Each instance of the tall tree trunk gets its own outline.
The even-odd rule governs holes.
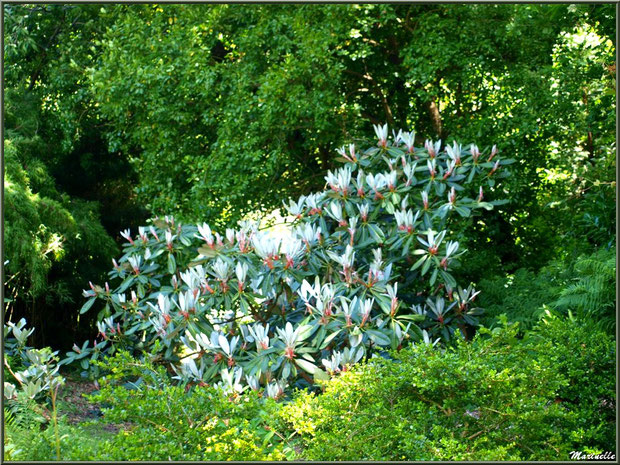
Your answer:
[[[435,101],[435,97],[432,97],[426,104],[429,114],[433,128],[433,129],[438,137],[443,139],[445,134],[444,135],[442,121],[440,113]]]

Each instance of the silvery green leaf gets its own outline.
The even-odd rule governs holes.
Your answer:
[[[295,362],[298,366],[308,373],[313,374],[317,369],[316,365],[310,362],[303,359],[296,359]]]

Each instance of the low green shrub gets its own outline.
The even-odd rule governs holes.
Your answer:
[[[101,381],[101,390],[90,399],[103,405],[104,420],[111,423],[128,425],[113,438],[106,441],[96,459],[109,461],[126,460],[281,460],[286,458],[283,446],[275,431],[269,427],[269,420],[278,405],[274,400],[260,397],[258,392],[250,391],[241,396],[236,394],[227,395],[220,389],[205,385],[172,385],[163,367],[156,368],[149,362],[141,362],[133,358],[126,352],[120,352],[102,364],[110,374]]]
[[[614,378],[610,364],[615,356],[613,343],[596,331],[587,332],[586,327],[572,321],[554,320],[540,325],[534,335],[522,339],[518,337],[518,325],[505,325],[492,331],[482,328],[472,343],[460,342],[442,352],[423,344],[392,353],[393,360],[377,359],[357,367],[328,382],[322,395],[302,392],[288,405],[284,406],[279,416],[282,430],[288,426],[294,434],[294,445],[301,449],[299,458],[315,460],[566,460],[571,450],[610,450],[616,425],[602,419],[597,407],[589,407],[595,399],[599,407],[612,399]],[[580,346],[584,336],[590,341],[599,338],[599,343]],[[592,376],[591,380],[582,380],[579,376]]]
[[[561,317],[547,311],[544,317],[535,330],[528,334],[529,340],[535,344],[551,344],[550,350],[540,353],[541,363],[547,363],[553,366],[558,375],[566,379],[566,383],[557,391],[555,401],[562,404],[569,413],[570,439],[574,445],[575,450],[585,450],[602,451],[613,450],[616,443],[615,425],[616,419],[616,355],[614,338],[605,332],[596,328],[587,320]]]
[[[62,460],[293,460],[567,460],[572,450],[595,454],[615,450],[615,343],[611,336],[583,321],[547,313],[532,330],[521,333],[517,324],[509,325],[503,316],[503,326],[492,329],[482,328],[471,343],[457,338],[453,346],[442,347],[428,343],[413,345],[343,371],[323,384],[323,394],[297,390],[288,402],[276,402],[261,389],[238,392],[200,383],[173,384],[165,367],[158,361],[140,360],[121,350],[98,365],[104,375],[100,380],[101,390],[89,398],[102,406],[104,417],[91,424],[71,425],[59,418],[60,456]],[[55,456],[56,436],[53,427],[21,426],[11,414],[7,415],[8,456],[12,460],[48,460]]]

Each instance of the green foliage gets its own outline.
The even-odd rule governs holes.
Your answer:
[[[101,225],[96,204],[75,199],[59,193],[45,165],[32,154],[27,152],[22,138],[5,140],[4,204],[6,209],[5,222],[5,258],[8,262],[5,267],[7,278],[5,282],[6,296],[11,299],[7,316],[11,316],[14,308],[18,316],[24,315],[42,331],[54,330],[66,334],[64,342],[57,334],[55,343],[67,345],[79,333],[76,313],[66,312],[66,307],[75,303],[75,296],[80,288],[84,273],[99,274],[107,265],[109,258],[117,249],[114,242]],[[54,307],[46,312],[47,318],[42,318],[43,309],[47,306]]]
[[[482,320],[483,324],[490,327],[498,325],[500,315],[506,315],[509,322],[518,322],[523,329],[531,329],[537,322],[544,312],[544,306],[553,303],[559,296],[561,291],[568,281],[569,273],[563,262],[560,261],[542,268],[537,273],[526,269],[518,269],[513,275],[499,276],[483,279],[479,282],[480,296],[480,304],[485,310]]]
[[[345,140],[363,141],[372,123],[404,121],[426,139],[442,138],[444,147],[455,139],[487,146],[497,143],[501,151],[517,159],[514,176],[502,186],[500,197],[512,199],[481,221],[465,221],[456,228],[460,243],[476,256],[469,267],[458,272],[463,281],[477,280],[490,269],[512,272],[520,267],[538,269],[568,245],[580,249],[582,240],[594,246],[610,245],[615,233],[614,8],[609,5],[366,5],[5,5],[6,132],[29,179],[30,192],[60,214],[50,219],[68,225],[64,208],[80,226],[103,224],[110,231],[141,225],[146,217],[137,200],[156,213],[176,213],[179,220],[205,220],[226,227],[251,210],[278,208],[282,199],[322,188],[324,170],[334,167],[329,155]],[[65,307],[76,294],[75,277],[100,274],[102,264],[95,256],[92,268],[66,253],[62,260],[40,257],[56,230],[26,205],[17,207],[24,218],[9,218],[17,248],[33,273],[25,287],[49,291],[35,305],[47,311]],[[102,202],[99,217],[93,205],[73,206],[77,197]],[[62,331],[26,316],[39,327],[41,336]],[[92,230],[91,245],[110,241]],[[33,255],[29,237],[38,237],[40,251]],[[26,301],[13,299],[25,316]],[[87,315],[79,323],[84,331],[89,323]],[[64,236],[64,251],[73,241]],[[130,159],[139,177],[132,175]]]
[[[613,450],[610,446],[616,443],[616,376],[617,364],[616,343],[612,335],[603,332],[590,322],[589,317],[583,320],[558,316],[550,312],[546,312],[541,322],[529,336],[536,344],[546,342],[552,343],[550,350],[541,354],[541,363],[551,363],[557,373],[568,381],[558,390],[556,399],[569,413],[569,422],[570,439],[574,445],[574,450],[583,450],[587,448],[599,451]]]
[[[5,160],[4,199],[6,211],[5,248],[7,252],[5,256],[8,261],[7,271],[9,275],[15,275],[21,271],[26,279],[24,285],[28,286],[25,290],[35,296],[40,295],[46,289],[46,277],[53,259],[60,259],[62,255],[61,236],[58,232],[43,224],[40,218],[40,211],[55,202],[33,194],[29,187],[29,181],[27,173],[19,165],[15,146],[9,141],[5,141]],[[65,220],[64,229],[72,226],[66,215],[61,215],[60,219]],[[12,282],[12,287],[17,287],[18,283]]]
[[[45,409],[41,401],[50,400],[52,409],[51,416],[54,425],[53,429],[56,451],[56,458],[60,459],[59,449],[60,441],[57,419],[56,401],[59,388],[64,384],[64,378],[58,374],[59,369],[57,352],[53,352],[47,347],[43,349],[34,349],[27,346],[27,340],[34,330],[25,328],[26,323],[24,319],[15,324],[11,323],[5,324],[3,329],[4,357],[3,362],[5,370],[9,375],[3,386],[4,403],[8,408],[9,418],[5,425],[16,430],[32,429],[42,423],[46,422],[47,417],[44,413]],[[7,436],[5,443],[8,451],[4,458],[13,458],[22,450]],[[20,420],[16,420],[13,415],[17,415]]]
[[[559,298],[555,301],[554,306],[559,309],[574,311],[580,319],[607,330],[610,334],[614,332],[616,324],[616,302],[615,295],[616,273],[616,253],[615,248],[608,250],[600,250],[592,255],[579,257],[574,265],[574,278],[570,280],[570,284],[561,291]]]
[[[604,418],[600,416],[601,401],[613,402],[613,362],[615,355],[613,341],[597,332],[570,321],[559,321],[541,328],[525,341],[518,339],[517,325],[482,331],[471,344],[459,341],[442,353],[424,343],[392,354],[393,360],[373,359],[370,363],[357,366],[326,383],[324,394],[299,393],[291,403],[283,407],[279,419],[296,433],[293,443],[300,450],[299,459],[314,460],[549,460],[567,459],[570,450],[608,450],[614,436],[613,409],[608,408]],[[584,340],[593,341],[602,338],[595,344],[581,345]],[[585,392],[583,397],[575,397],[577,390]]]
[[[122,350],[98,364],[105,375],[100,380],[101,389],[89,398],[103,405],[104,418],[95,423],[70,426],[61,418],[59,425],[61,459],[66,460],[285,460],[555,460],[567,458],[572,449],[600,453],[615,442],[615,341],[584,322],[547,313],[538,326],[521,338],[516,324],[490,330],[483,328],[471,343],[460,339],[442,351],[428,343],[414,345],[356,366],[323,383],[323,393],[297,391],[289,402],[279,403],[266,397],[264,390],[225,394],[221,389],[201,383],[184,386],[173,385],[166,370],[156,361],[136,358]],[[37,426],[19,426],[9,416],[5,452],[15,460],[49,460],[55,453],[55,436],[51,427],[43,431]],[[103,433],[114,425],[118,433]]]
[[[548,308],[556,309],[565,315],[570,311],[576,314],[579,318],[612,334],[615,329],[615,305],[616,255],[615,247],[610,249],[600,249],[588,254],[583,254],[576,258],[567,257],[553,261],[536,272],[525,269],[518,269],[513,275],[491,277],[479,280],[480,304],[485,310],[482,320],[488,327],[497,324],[499,315],[505,314],[510,322],[519,322],[522,328],[531,329]]]
[[[134,359],[125,352],[119,352],[113,357],[108,358],[102,367],[109,375],[100,380],[101,390],[90,399],[104,404],[104,421],[116,423],[130,422],[130,427],[108,441],[97,459],[102,460],[217,460],[281,460],[285,458],[280,440],[268,426],[276,406],[275,402],[269,399],[261,399],[254,391],[241,396],[230,396],[213,387],[202,385],[187,389],[181,386],[173,386],[163,370],[155,368],[151,363]]]
[[[4,284],[10,301],[6,317],[15,321],[24,316],[38,328],[35,338],[37,346],[51,345],[67,349],[75,339],[85,337],[92,332],[92,317],[78,319],[74,306],[86,276],[101,276],[118,249],[108,231],[117,231],[116,217],[128,224],[127,206],[132,200],[130,171],[119,154],[110,154],[100,141],[101,121],[80,80],[82,68],[88,60],[91,38],[103,24],[95,20],[99,7],[87,5],[3,5],[5,16],[4,35],[5,95],[5,166],[4,181],[6,278]],[[140,212],[133,208],[132,214],[139,222]],[[118,186],[119,178],[127,181],[124,188]]]
[[[5,429],[6,433],[5,439],[11,444],[10,457],[5,447],[5,460],[34,461],[48,462],[56,458],[56,435],[53,427],[42,428],[38,426],[23,427],[12,425],[6,425]],[[102,430],[101,424],[93,424],[71,425],[64,419],[59,419],[59,430],[61,461],[89,461],[96,460],[104,452],[103,448],[106,444],[105,439],[113,435]]]

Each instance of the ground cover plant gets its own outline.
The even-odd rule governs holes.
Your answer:
[[[596,249],[592,253],[555,260],[536,272],[523,268],[519,269],[513,274],[483,279],[478,283],[481,294],[479,304],[486,310],[481,320],[484,325],[492,327],[503,313],[512,321],[520,323],[523,329],[530,329],[544,313],[546,308],[554,309],[567,316],[570,312],[577,315],[583,320],[614,335],[616,322],[614,285],[616,278],[616,247]]]
[[[442,348],[425,341],[359,364],[321,383],[322,393],[299,390],[284,400],[269,399],[265,390],[231,393],[212,386],[178,386],[162,367],[121,350],[98,364],[106,374],[100,380],[100,389],[87,397],[102,407],[103,418],[74,425],[61,418],[61,457],[65,460],[215,460],[233,459],[250,460],[556,460],[574,450],[596,454],[609,450],[615,439],[615,343],[609,335],[580,321],[548,312],[533,329],[521,336],[518,324],[503,323],[493,330],[482,328],[470,343],[459,338],[454,345]],[[46,460],[54,453],[55,445],[52,426],[45,430],[19,425],[12,419],[8,427],[10,452],[15,460]],[[123,425],[115,428],[116,434],[104,433],[107,425]]]

